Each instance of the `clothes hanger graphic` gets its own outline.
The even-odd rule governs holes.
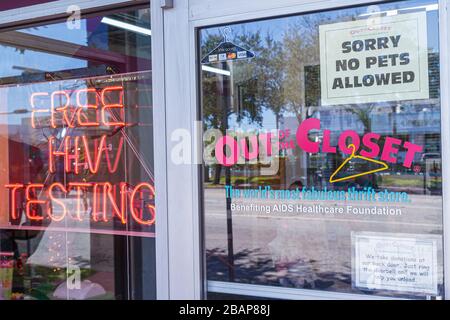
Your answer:
[[[352,152],[350,156],[336,169],[330,177],[329,180],[330,183],[333,183],[347,180],[366,175],[386,170],[389,168],[387,164],[381,161],[376,160],[365,157],[359,155],[355,155],[356,149],[355,145],[351,143],[348,147],[352,150]],[[359,159],[373,163],[375,163],[381,165],[382,167],[380,168],[352,175],[335,179],[335,177],[340,171],[348,162],[352,160],[353,159]]]
[[[201,60],[201,64],[207,64],[238,60],[246,59],[250,59],[255,57],[255,53],[242,47],[237,45],[231,41],[232,32],[230,27],[224,27],[221,31],[223,39],[220,43]]]

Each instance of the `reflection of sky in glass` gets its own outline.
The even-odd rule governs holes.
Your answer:
[[[43,71],[57,71],[87,67],[87,62],[79,59],[57,55],[34,51],[27,49],[23,51],[10,46],[0,45],[0,52],[2,56],[2,64],[0,64],[0,77],[17,76],[21,75],[24,69]],[[108,26],[100,22],[102,17],[96,17],[87,19],[81,19],[79,28],[70,29],[65,22],[57,23],[48,25],[32,27],[24,29],[18,30],[19,32],[50,39],[62,41],[81,46],[86,46],[108,50],[107,34]]]
[[[11,47],[1,46],[0,51],[2,58],[2,63],[0,66],[0,77],[13,76],[17,76],[22,74],[24,68],[43,71],[54,71],[78,68],[82,68],[87,66],[87,62],[79,59],[61,56],[40,52],[33,51],[28,49],[22,52],[15,48]],[[65,22],[23,29],[17,31],[24,33],[51,39],[63,41],[82,46],[86,46],[88,42],[87,20],[83,18],[80,22],[80,29],[69,29]]]
[[[20,50],[14,47],[0,44],[0,53],[2,57],[2,62],[0,65],[0,77],[10,77],[23,75],[26,70],[30,72],[54,72],[58,71],[76,69],[88,67],[88,61],[80,59],[65,56],[30,50],[31,49]],[[66,22],[34,27],[18,30],[20,32],[54,40],[62,41],[81,46],[86,46],[107,49],[108,44],[105,38],[108,27],[100,22],[101,16],[96,18],[84,19],[80,20],[80,26],[77,30],[68,28]],[[12,112],[19,109],[29,109],[29,95],[42,84],[36,84],[19,87],[7,87],[0,88],[0,124],[20,124],[23,118],[29,118],[31,113],[2,115],[1,113],[8,112]]]
[[[0,77],[20,76],[24,73],[24,69],[39,71],[56,71],[72,69],[84,68],[88,66],[88,62],[84,60],[26,49],[22,51],[13,47],[1,45],[0,50],[2,61],[0,65]],[[80,45],[86,45],[87,41],[86,20],[81,20],[80,29],[69,30],[65,23],[61,23],[39,27],[20,30],[22,32],[57,40],[66,41]],[[29,109],[29,103],[28,99],[30,92],[22,88],[18,90],[13,88],[3,87],[0,91],[0,104],[7,104],[7,108],[0,106],[2,112],[6,112],[5,108],[10,112],[19,109]],[[28,114],[10,115],[0,115],[0,123],[20,124],[24,117],[30,117],[29,112]],[[17,91],[12,96],[11,91]],[[13,96],[14,100],[6,98]]]
[[[0,51],[2,56],[2,62],[0,65],[0,77],[19,76],[23,73],[24,68],[33,70],[46,71],[55,71],[87,67],[87,62],[83,60],[34,51],[26,50],[22,53],[11,47],[0,47]]]

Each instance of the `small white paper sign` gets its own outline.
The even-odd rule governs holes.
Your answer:
[[[438,295],[438,263],[437,259],[438,251],[438,241],[441,241],[441,237],[433,235],[407,235],[399,237],[388,235],[359,232],[360,233],[352,233],[352,240],[354,252],[353,261],[353,283],[356,288],[365,289],[370,289],[389,290],[408,293],[417,293],[425,295]]]
[[[319,26],[320,46],[321,105],[351,104],[390,101],[420,99],[429,99],[427,28],[425,12],[412,13],[346,22],[323,25]]]

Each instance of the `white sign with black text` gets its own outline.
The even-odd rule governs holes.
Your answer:
[[[367,232],[353,232],[352,237],[353,253],[352,266],[353,281],[354,287],[361,289],[368,289],[389,290],[407,293],[414,293],[422,295],[438,295],[438,253],[439,241],[443,241],[438,235],[397,235]]]
[[[426,12],[417,12],[355,21],[321,25],[319,29],[320,36],[321,92],[321,101],[322,105],[365,103],[388,101],[423,99],[429,99],[428,59]]]

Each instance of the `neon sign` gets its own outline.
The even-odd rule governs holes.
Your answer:
[[[143,182],[132,188],[130,192],[126,183],[121,183],[119,187],[120,191],[120,204],[116,199],[117,186],[107,182],[83,183],[69,182],[67,187],[60,183],[56,182],[51,184],[45,191],[43,197],[36,198],[36,194],[45,188],[44,184],[40,183],[32,183],[27,185],[19,184],[8,184],[4,186],[10,190],[10,198],[12,204],[17,204],[17,194],[24,192],[26,197],[26,216],[29,221],[39,221],[47,218],[55,222],[59,222],[67,218],[80,221],[83,221],[81,205],[83,192],[90,191],[93,193],[93,202],[92,221],[98,222],[100,221],[107,222],[113,219],[118,219],[122,224],[126,224],[129,218],[142,225],[152,225],[155,221],[155,206],[147,203],[144,207],[138,204],[146,198],[149,202],[154,200],[155,192],[154,187],[148,183]],[[76,208],[73,212],[69,208],[61,199],[61,194],[68,195],[71,190],[75,190],[76,197],[75,198]],[[17,220],[19,216],[16,210],[16,205],[12,205],[11,218]],[[145,208],[150,212],[150,218],[143,218]],[[59,215],[54,214],[56,204],[60,212]],[[44,208],[44,214],[40,216],[38,208]],[[127,217],[127,211],[130,212],[130,217]],[[111,210],[107,209],[111,206]]]
[[[96,174],[100,167],[103,153],[107,164],[107,168],[110,173],[116,172],[122,151],[123,145],[123,137],[120,137],[117,150],[113,163],[107,145],[107,134],[101,136],[99,143],[97,139],[94,139],[94,146],[89,148],[89,138],[86,136],[75,136],[77,137],[66,136],[58,147],[55,144],[56,139],[53,135],[48,138],[48,163],[50,173],[56,173],[55,163],[59,157],[64,158],[64,164],[65,172],[68,173],[74,172],[76,174],[80,174],[80,167],[87,167],[92,174]],[[84,153],[85,162],[80,159],[82,150]]]
[[[95,232],[95,224],[102,228],[100,233],[116,233],[114,229],[119,228],[118,234],[128,233],[138,235],[151,229],[144,229],[154,225],[156,219],[155,208],[155,191],[151,175],[149,181],[136,181],[132,184],[124,181],[118,181],[122,175],[118,171],[125,153],[124,147],[132,142],[126,132],[124,89],[123,85],[113,85],[100,88],[89,87],[71,90],[37,91],[28,96],[31,109],[30,123],[33,130],[48,129],[46,155],[48,172],[46,179],[39,178],[38,181],[3,183],[9,198],[9,227],[20,227],[20,221],[26,220],[38,227],[47,221],[57,228],[87,222],[91,231]],[[130,146],[133,152],[138,152],[136,146]],[[62,173],[66,176],[62,182],[60,178]],[[79,129],[87,130],[81,135]],[[114,228],[105,232],[105,228]],[[89,135],[89,131],[97,133]],[[135,156],[141,160],[141,155]]]

